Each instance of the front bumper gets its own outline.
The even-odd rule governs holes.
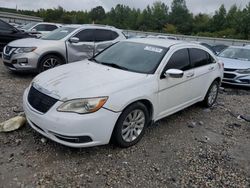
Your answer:
[[[28,122],[32,128],[41,134],[50,139],[61,144],[71,147],[79,148],[84,147],[88,147],[107,144],[109,143],[113,130],[120,113],[116,113],[102,108],[98,111],[94,113],[81,115],[80,114],[72,113],[59,112],[55,109],[63,103],[59,100],[47,113],[43,114],[38,112],[29,105],[27,98],[28,92],[27,88],[23,96],[23,106]]]
[[[38,61],[38,60],[40,56],[34,52],[30,52],[28,53],[12,54],[8,55],[4,53],[3,52],[3,57],[2,57],[4,65],[9,69],[13,71],[34,71],[37,69]]]
[[[222,83],[233,85],[240,86],[245,86],[250,87],[250,74],[244,74],[238,73],[237,74],[236,69],[225,69],[224,72],[224,77]]]

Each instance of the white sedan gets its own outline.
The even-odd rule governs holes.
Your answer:
[[[223,65],[219,62],[214,54],[206,48],[198,44],[182,42],[183,41],[145,38],[143,39],[132,39],[120,42],[110,47],[93,58],[75,63],[65,65],[46,71],[35,78],[25,92],[23,98],[23,104],[27,119],[32,128],[41,134],[61,144],[72,147],[87,147],[108,144],[112,139],[119,147],[128,147],[137,143],[142,137],[146,128],[149,124],[185,108],[193,104],[201,101],[208,107],[212,106],[216,100],[223,73]]]

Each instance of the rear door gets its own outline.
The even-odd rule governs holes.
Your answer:
[[[193,92],[195,92],[196,96],[201,98],[204,97],[204,93],[206,93],[207,89],[212,82],[214,77],[213,76],[213,72],[215,71],[216,67],[216,62],[210,54],[204,50],[196,48],[190,48],[189,51],[190,56],[191,64],[194,69],[194,72],[195,76],[193,82],[196,87],[193,88]]]
[[[96,54],[103,50],[111,45],[116,42],[115,39],[119,37],[118,33],[115,32],[115,31],[104,29],[96,29],[95,32],[95,48],[94,53]]]
[[[71,37],[75,37],[79,39],[79,42],[77,43],[72,43],[69,41],[66,42],[67,48],[68,58],[68,62],[73,62],[81,60],[86,59],[93,57],[94,53],[94,30],[92,29],[86,29],[82,30],[76,34]]]
[[[192,91],[194,86],[192,82],[192,80],[194,76],[194,71],[192,68],[190,63],[188,50],[187,48],[183,48],[176,51],[172,54],[161,74],[161,78],[159,80],[159,91],[158,95],[159,111],[159,115],[158,119],[166,116],[175,112],[184,107],[188,106],[194,100],[194,96],[192,95]],[[184,71],[184,74],[182,78],[173,78],[169,76],[168,77],[164,77],[163,75],[167,69],[178,69]]]

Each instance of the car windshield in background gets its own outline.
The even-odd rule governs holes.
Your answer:
[[[35,23],[31,23],[24,25],[22,28],[22,29],[27,30],[28,30],[34,26],[35,25],[37,24]]]
[[[95,57],[94,60],[98,63],[104,64],[105,65],[130,71],[134,72],[150,74],[153,74],[167,51],[167,49],[163,47],[151,45],[149,44],[144,44],[132,42],[121,42],[112,46]]]
[[[41,39],[46,40],[58,40],[62,39],[71,33],[75,30],[76,30],[76,28],[68,27],[63,27],[58,29],[57,29],[46,35],[41,38]]]
[[[219,57],[228,58],[241,60],[250,61],[250,49],[238,48],[237,48],[230,47],[226,49],[219,54]]]

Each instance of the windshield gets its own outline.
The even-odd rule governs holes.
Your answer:
[[[30,23],[25,25],[21,28],[23,29],[26,30],[32,29],[31,28],[37,24],[38,23]]]
[[[42,37],[41,39],[46,40],[59,40],[65,37],[71,33],[75,30],[76,30],[76,28],[68,27],[64,27],[57,29]]]
[[[104,64],[108,66],[113,66],[111,67],[119,68],[130,71],[135,72],[150,74],[153,74],[157,68],[165,54],[166,54],[167,50],[166,48],[147,44],[144,44],[132,42],[120,42],[116,44],[115,44],[95,57],[94,60],[98,63]]]
[[[236,59],[248,61],[250,61],[250,49],[242,48],[236,48],[230,47],[226,49],[219,54],[219,57],[227,58]]]

